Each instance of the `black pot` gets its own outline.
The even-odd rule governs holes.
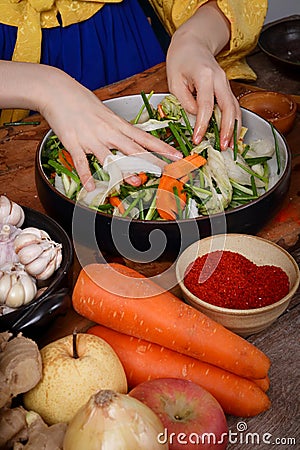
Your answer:
[[[62,262],[60,267],[49,279],[44,282],[47,288],[37,300],[34,300],[28,304],[4,315],[0,316],[0,331],[10,331],[14,334],[21,332],[26,336],[38,339],[44,332],[44,327],[49,325],[57,316],[65,313],[70,304],[70,293],[73,259],[73,247],[70,239],[62,227],[51,218],[39,212],[27,207],[22,206],[25,214],[25,221],[21,228],[34,227],[45,230],[54,241],[62,244]]]
[[[252,202],[221,214],[217,214],[192,219],[172,221],[151,221],[114,217],[106,213],[96,212],[69,199],[60,193],[48,182],[41,165],[41,151],[47,139],[52,133],[51,129],[46,135],[40,145],[36,154],[35,169],[36,184],[40,200],[50,216],[54,217],[72,237],[75,244],[80,243],[91,250],[86,255],[81,253],[78,258],[83,265],[91,262],[91,254],[100,253],[118,255],[133,261],[144,262],[152,262],[159,259],[174,260],[188,246],[201,238],[214,234],[233,233],[256,234],[278,211],[288,191],[291,172],[291,156],[284,137],[276,131],[277,140],[279,144],[282,165],[279,177],[275,173],[273,186],[263,195]],[[249,140],[261,138],[274,140],[271,128],[268,122],[252,112],[243,108],[243,122],[248,128],[247,136]],[[120,99],[114,99],[105,103],[122,116],[122,110],[117,110],[120,104],[124,105],[124,100]],[[135,101],[140,96],[127,96],[125,102],[131,111],[137,110],[130,105],[131,98]],[[158,101],[165,94],[156,94]],[[273,160],[273,171],[277,170],[276,164]]]
[[[292,16],[278,20],[265,25],[259,37],[258,44],[261,49],[273,62],[281,67],[290,71],[293,71],[299,75],[300,69],[300,15]]]

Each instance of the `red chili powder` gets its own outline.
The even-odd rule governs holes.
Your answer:
[[[289,293],[289,279],[286,273],[279,267],[271,265],[258,266],[242,255],[231,251],[215,251],[197,258],[188,268],[184,277],[184,283],[188,290],[199,298],[211,304],[222,307],[233,309],[251,309],[266,306],[274,303]]]

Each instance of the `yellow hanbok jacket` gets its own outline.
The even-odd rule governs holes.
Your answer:
[[[106,0],[102,1],[92,0],[0,0],[0,23],[17,27],[17,38],[12,59],[16,61],[39,63],[41,55],[42,28],[49,28],[61,26],[65,27],[89,19],[108,3],[119,3],[123,0]],[[218,5],[231,24],[231,37],[230,44],[226,50],[221,52],[217,57],[218,62],[225,71],[229,79],[246,79],[251,80],[256,79],[256,75],[246,62],[245,57],[256,46],[257,40],[267,12],[267,0],[217,0]],[[204,4],[209,0],[149,0],[152,6],[169,34],[173,35],[174,31],[194,14],[198,7]],[[58,15],[60,16],[62,25],[58,22]]]
[[[18,27],[18,34],[13,59],[17,61],[39,62],[41,49],[41,28],[48,28],[60,26],[56,15],[59,13],[62,19],[62,25],[66,26],[86,20],[96,13],[107,3],[118,3],[123,0],[92,1],[86,0],[0,0],[0,22],[12,26]],[[218,0],[218,5],[231,24],[231,39],[229,49],[221,53],[217,59],[229,78],[240,78],[255,79],[255,74],[246,64],[244,58],[255,46],[267,11],[267,0]],[[167,30],[171,34],[182,24],[191,17],[199,6],[204,4],[209,0],[149,0],[151,4]]]

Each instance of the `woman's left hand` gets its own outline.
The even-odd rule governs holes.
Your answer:
[[[199,144],[205,133],[216,101],[222,113],[220,140],[221,148],[225,149],[231,144],[236,119],[238,123],[238,134],[241,127],[241,111],[237,100],[232,92],[230,85],[225,73],[216,60],[214,55],[218,54],[228,42],[230,37],[230,30],[226,19],[213,1],[199,8],[193,16],[174,33],[167,55],[167,73],[169,89],[179,100],[184,108],[189,112],[197,116],[193,139],[195,144]]]

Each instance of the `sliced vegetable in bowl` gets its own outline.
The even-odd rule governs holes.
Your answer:
[[[100,189],[88,194],[88,203],[94,201],[91,207],[83,202],[76,201],[77,193],[71,198],[67,197],[63,191],[54,187],[55,169],[47,163],[49,158],[45,160],[45,148],[52,138],[52,151],[60,144],[54,136],[53,130],[49,130],[41,142],[36,154],[35,169],[35,180],[40,201],[50,216],[56,219],[72,237],[74,241],[95,248],[95,255],[100,250],[125,257],[130,260],[146,262],[153,261],[159,258],[174,258],[181,251],[194,242],[211,234],[231,232],[255,234],[277,213],[288,191],[291,172],[291,154],[284,137],[277,131],[272,129],[268,122],[251,111],[242,108],[243,133],[240,141],[245,149],[252,142],[255,152],[263,152],[264,161],[260,160],[269,169],[267,190],[257,186],[260,195],[251,200],[252,186],[241,186],[246,192],[239,193],[239,205],[234,197],[231,201],[231,206],[216,214],[211,206],[208,214],[199,213],[197,205],[188,209],[186,199],[193,205],[190,192],[193,188],[202,202],[200,206],[207,212],[203,199],[208,190],[203,193],[199,178],[207,168],[207,163],[183,176],[192,177],[192,185],[187,181],[182,193],[181,183],[186,180],[173,179],[170,195],[173,202],[167,202],[167,206],[172,205],[171,214],[177,218],[162,219],[157,211],[156,195],[161,178],[143,169],[139,174],[142,180],[140,188],[135,188],[119,179],[120,191],[115,193],[100,207],[97,194],[102,197],[108,186],[107,174],[91,155],[87,157],[92,160],[92,170],[98,172]],[[104,102],[114,113],[130,122],[143,109],[138,119],[144,122],[147,114],[142,95],[129,95],[108,100]],[[168,167],[175,176],[182,176],[182,169],[186,170],[186,164],[165,166],[167,162],[160,159],[159,163],[164,166],[163,176],[169,173]],[[216,192],[217,206],[222,205],[221,200],[227,195],[227,183],[222,186],[222,193],[213,180],[212,185]],[[150,101],[156,111],[167,94],[152,94]],[[214,149],[210,152],[216,159],[225,158],[232,150],[221,153]],[[205,141],[195,155],[208,160],[206,149],[202,151]],[[249,174],[238,166],[240,172],[249,180]],[[75,187],[73,177],[70,183],[71,190]],[[164,128],[165,124],[163,120],[159,120],[160,125]],[[189,156],[183,156],[184,162],[188,161]],[[171,102],[170,111],[176,108]],[[218,110],[216,108],[216,117],[219,122]],[[260,179],[255,177],[256,183],[261,183]],[[253,157],[248,149],[248,158]],[[232,192],[236,193],[231,181]],[[235,179],[235,172],[229,177]],[[267,153],[272,149],[272,157]],[[193,119],[188,116],[191,125]],[[178,205],[186,207],[180,210]],[[62,182],[62,177],[55,177]],[[170,209],[165,210],[170,214]]]
[[[244,126],[239,137],[235,137],[234,147],[220,152],[220,133],[221,114],[217,104],[204,138],[200,144],[195,146],[192,141],[195,118],[184,111],[177,99],[171,94],[162,96],[156,107],[151,104],[152,93],[146,96],[143,92],[141,96],[142,105],[135,117],[130,120],[133,124],[175,147],[183,153],[183,159],[176,162],[166,161],[163,169],[139,156],[125,156],[119,151],[113,151],[113,155],[108,156],[102,166],[94,155],[88,155],[89,165],[96,184],[96,189],[92,192],[87,192],[82,186],[71,157],[55,135],[49,136],[43,147],[41,154],[42,167],[49,180],[58,191],[72,200],[90,208],[113,215],[144,220],[175,220],[194,218],[223,212],[256,200],[267,191],[273,183],[270,163],[277,165],[277,172],[280,172],[281,158],[277,151],[278,145],[275,133],[273,140],[258,139],[245,141],[248,129]],[[140,186],[134,187],[122,180],[129,174],[135,174],[141,178]],[[188,164],[195,157],[193,164]]]

